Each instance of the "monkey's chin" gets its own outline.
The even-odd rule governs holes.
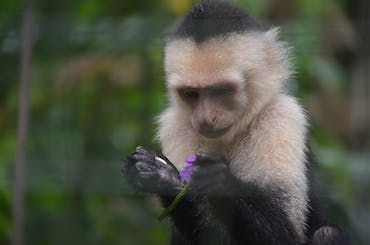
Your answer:
[[[207,138],[213,139],[217,138],[221,138],[223,136],[228,132],[230,127],[228,127],[224,128],[215,130],[198,130],[198,133],[204,137]]]

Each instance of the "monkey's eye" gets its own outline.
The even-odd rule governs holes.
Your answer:
[[[226,96],[230,94],[234,91],[231,87],[225,86],[219,86],[221,87],[216,87],[212,88],[209,90],[209,94],[212,96]]]
[[[195,99],[199,98],[199,94],[198,91],[194,90],[187,90],[189,91],[185,91],[184,95],[188,98],[191,99]]]
[[[194,88],[180,88],[182,89],[178,89],[178,93],[183,100],[187,102],[193,102],[200,98],[200,94],[198,90],[199,89]]]

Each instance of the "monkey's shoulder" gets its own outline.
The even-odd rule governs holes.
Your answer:
[[[244,133],[238,136],[239,139],[235,142],[231,155],[235,158],[236,162],[242,162],[246,163],[250,172],[248,175],[264,177],[268,173],[274,174],[267,169],[274,169],[281,172],[281,176],[286,176],[287,173],[291,173],[294,175],[297,173],[304,174],[304,164],[306,144],[307,121],[302,108],[294,97],[287,95],[282,95],[273,99],[249,126]],[[256,174],[254,171],[260,172]]]
[[[287,136],[291,133],[294,133],[295,130],[301,131],[301,133],[305,133],[306,129],[308,125],[307,119],[304,111],[302,107],[295,97],[288,95],[284,94],[280,94],[271,100],[266,106],[258,115],[254,121],[251,126],[253,131],[253,128],[261,130],[265,130],[271,132],[278,132],[282,133]]]

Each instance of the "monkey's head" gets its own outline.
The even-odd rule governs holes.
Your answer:
[[[201,135],[208,138],[219,138],[230,132],[237,132],[241,126],[245,127],[264,106],[279,93],[284,81],[288,79],[290,71],[287,56],[286,47],[276,39],[277,29],[264,30],[258,22],[247,13],[238,7],[225,2],[210,1],[194,6],[182,20],[169,38],[165,50],[165,68],[171,105],[176,107],[188,116],[193,129]]]

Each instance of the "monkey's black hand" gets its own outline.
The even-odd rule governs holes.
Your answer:
[[[176,168],[166,157],[157,155],[144,149],[143,147],[137,147],[135,152],[130,155],[124,162],[123,167],[123,174],[129,184],[138,191],[163,195],[175,195],[181,188],[181,183],[178,170]]]
[[[228,191],[230,179],[232,178],[226,159],[220,156],[212,156],[208,154],[200,152],[196,154],[196,160],[194,164],[190,182],[190,187],[193,192],[197,194],[204,195],[213,196],[224,195]]]

